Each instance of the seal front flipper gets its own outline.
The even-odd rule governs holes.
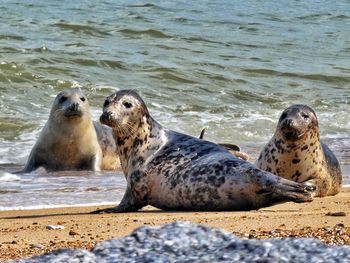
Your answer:
[[[77,169],[80,170],[86,170],[97,171],[101,171],[100,166],[101,168],[101,159],[100,154],[96,154],[92,156],[90,156],[85,158],[80,161],[79,165],[77,165]]]
[[[116,207],[112,208],[102,209],[91,212],[92,214],[107,213],[116,213],[129,212],[133,212],[138,210],[147,205],[147,203],[143,201],[140,201],[131,190],[129,186],[128,186],[120,204]]]
[[[37,169],[41,166],[44,166],[44,162],[37,160],[40,159],[37,155],[35,155],[31,154],[23,170],[14,173],[29,173]]]
[[[279,196],[283,200],[289,200],[295,202],[310,202],[312,201],[315,194],[316,187],[314,185],[308,184],[299,183],[282,178],[278,178],[278,180],[275,186],[274,187],[275,195],[277,195],[277,199]]]

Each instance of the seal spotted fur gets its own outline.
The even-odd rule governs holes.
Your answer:
[[[70,170],[91,170],[98,171],[102,169],[109,169],[113,170],[120,167],[118,156],[116,154],[116,145],[112,135],[112,131],[110,127],[91,121],[90,108],[87,100],[81,90],[76,88],[64,90],[57,95],[54,101],[49,118],[31,152],[23,172],[30,172],[40,167],[44,167],[47,171]]]
[[[164,128],[151,117],[145,104],[139,95],[135,91],[123,90],[113,94],[106,99],[100,121],[112,127],[114,137],[117,143],[122,168],[127,181],[127,187],[123,198],[118,207],[94,211],[94,213],[135,211],[148,204],[164,210],[244,210],[255,209],[281,202],[290,201],[303,202],[312,200],[313,187],[308,186],[290,181],[258,169],[248,162],[235,157],[222,147],[216,144]]]
[[[283,111],[281,115],[274,135],[267,145],[263,149],[257,162],[257,166],[262,169],[280,176],[287,179],[302,183],[309,182],[317,186],[316,195],[320,197],[330,195],[335,195],[340,191],[342,178],[340,166],[337,159],[330,149],[325,144],[320,141],[318,122],[315,112],[309,107],[305,105],[292,105]]]

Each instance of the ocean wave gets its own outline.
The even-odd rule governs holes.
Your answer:
[[[77,58],[72,60],[72,62],[82,66],[97,67],[105,67],[113,69],[121,69],[126,70],[127,68],[124,64],[123,62],[112,60],[100,60],[84,58]]]
[[[342,21],[350,19],[350,16],[344,15],[343,14],[339,15],[334,15],[330,13],[322,13],[320,14],[313,14],[301,16],[298,16],[297,19],[307,21],[311,21],[309,22],[315,23],[319,22],[319,20],[325,21],[326,20]]]
[[[63,21],[57,23],[55,23],[52,25],[59,28],[63,30],[72,31],[72,32],[81,33],[92,36],[109,36],[110,34],[109,32],[102,30],[96,28],[88,25],[78,24],[74,24]]]
[[[0,40],[9,40],[13,41],[11,40],[20,41],[26,41],[27,39],[25,37],[17,35],[0,35]]]
[[[350,77],[346,76],[329,75],[323,74],[306,74],[302,73],[282,72],[270,69],[257,68],[255,69],[241,69],[241,71],[246,72],[250,74],[258,74],[272,76],[280,76],[285,77],[298,78],[310,80],[321,81],[329,83],[349,83],[350,81]]]
[[[162,73],[152,77],[155,77],[153,78],[161,79],[166,81],[169,80],[181,83],[192,84],[198,83],[197,81],[191,80],[187,78],[181,77],[174,74],[168,73]]]

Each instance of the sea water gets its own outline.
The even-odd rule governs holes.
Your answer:
[[[338,157],[343,169],[345,186],[350,184],[350,115],[350,2],[346,0],[332,1],[297,0],[263,1],[256,0],[240,1],[215,0],[205,1],[39,1],[0,1],[0,210],[9,209],[115,203],[122,198],[126,183],[122,173],[112,172],[93,173],[89,172],[47,173],[41,169],[31,174],[10,174],[23,167],[36,140],[47,119],[54,98],[59,91],[71,87],[81,87],[91,103],[93,119],[98,120],[105,97],[118,89],[135,89],[142,95],[153,117],[166,127],[198,137],[202,128],[207,127],[206,139],[218,142],[227,142],[237,144],[255,160],[264,144],[272,137],[280,113],[291,104],[302,103],[309,105],[315,110],[319,118],[321,138],[325,141]]]

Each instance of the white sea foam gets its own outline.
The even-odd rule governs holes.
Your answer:
[[[20,181],[21,179],[20,177],[14,174],[9,173],[0,171],[0,182],[7,182],[16,181]]]
[[[13,211],[24,210],[34,210],[45,209],[62,208],[79,207],[106,206],[115,206],[118,204],[115,202],[99,202],[101,203],[97,203],[77,204],[69,204],[49,205],[44,205],[30,206],[26,206],[6,207],[7,206],[1,207],[0,205],[0,211],[8,211],[15,210]]]

